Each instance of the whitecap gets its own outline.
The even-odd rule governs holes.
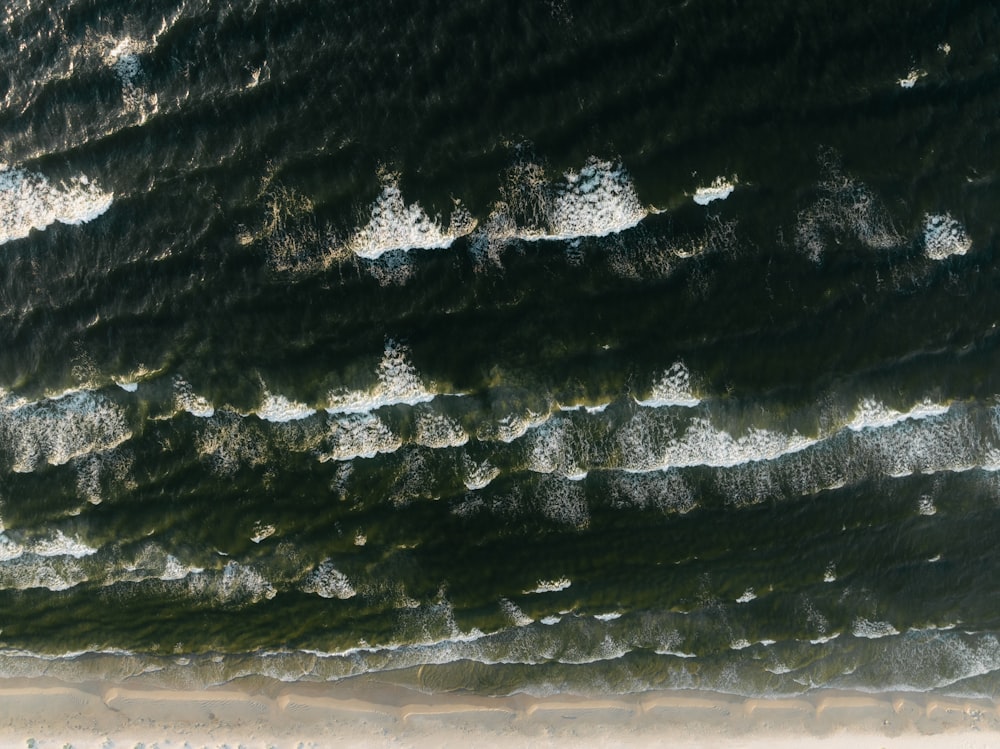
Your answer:
[[[854,622],[852,628],[852,633],[857,637],[872,639],[876,639],[888,636],[896,635],[900,632],[887,622],[881,621],[874,621],[858,617]]]
[[[858,406],[851,422],[846,425],[851,431],[859,431],[867,429],[882,429],[909,420],[918,420],[942,415],[949,411],[950,406],[925,400],[905,412],[894,410],[871,398],[865,398]]]
[[[329,558],[322,562],[305,578],[300,587],[301,590],[307,593],[312,593],[324,598],[350,599],[356,595],[356,590],[345,575],[336,569],[333,563]]]
[[[927,72],[913,67],[905,77],[897,80],[897,84],[902,88],[911,90],[920,79],[927,76]]]
[[[636,404],[647,407],[665,407],[670,406],[693,407],[698,405],[702,401],[692,392],[690,372],[683,362],[675,362],[653,385],[649,397],[645,399],[635,399]]]
[[[179,376],[174,376],[174,394],[175,408],[179,411],[185,411],[194,416],[201,418],[211,418],[215,413],[215,408],[207,399],[195,393],[191,385]]]
[[[80,456],[112,449],[131,438],[132,434],[121,408],[102,396],[88,391],[72,391],[57,398],[49,398],[34,402],[12,397],[0,389],[0,434],[3,449],[12,453],[14,472],[31,472],[41,462],[53,465],[62,465]]]
[[[569,588],[572,584],[571,580],[565,577],[548,580],[539,580],[535,588],[523,591],[526,594],[536,594],[552,592],[557,592]]]
[[[372,411],[385,406],[401,404],[411,405],[432,400],[436,395],[426,388],[412,364],[408,347],[391,339],[387,339],[383,355],[378,367],[376,384],[367,390],[350,390],[343,388],[328,393],[326,411],[332,414],[357,414]]]
[[[67,556],[79,558],[95,554],[98,550],[86,544],[76,538],[68,538],[62,531],[57,530],[54,536],[37,540],[29,546],[31,553],[44,557]]]
[[[54,186],[43,175],[0,164],[0,244],[27,237],[32,229],[42,230],[56,222],[73,225],[91,221],[106,212],[113,202],[113,193],[106,193],[83,174]]]
[[[256,415],[263,420],[280,423],[304,419],[315,414],[316,410],[304,404],[293,401],[282,395],[275,395],[265,391],[263,401],[256,411]]]
[[[391,453],[402,447],[402,441],[385,423],[374,414],[359,413],[333,421],[327,438],[330,449],[319,456],[322,463],[331,460],[343,461],[358,458],[371,458],[380,453]]]
[[[458,237],[470,233],[475,227],[475,222],[460,202],[456,201],[448,228],[442,226],[439,219],[430,217],[418,203],[406,204],[401,193],[398,175],[388,174],[383,176],[382,190],[372,205],[368,222],[357,230],[347,243],[347,248],[360,257],[371,260],[393,250],[431,249],[449,247]]]
[[[571,170],[565,173],[561,182],[555,185],[555,195],[548,221],[550,238],[570,239],[585,236],[602,236],[623,231],[636,225],[648,214],[641,205],[630,177],[622,165],[591,157],[578,172]]]
[[[694,202],[703,206],[717,200],[724,200],[729,197],[735,189],[738,179],[734,176],[730,178],[718,177],[708,186],[697,188],[693,196]]]
[[[923,235],[924,250],[927,257],[934,260],[942,260],[953,255],[966,255],[972,247],[972,241],[961,224],[950,215],[951,214],[926,214]]]

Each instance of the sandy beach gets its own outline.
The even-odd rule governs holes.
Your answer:
[[[433,695],[360,677],[333,684],[254,682],[201,690],[171,690],[135,683],[124,684],[92,683],[71,685],[48,679],[0,679],[0,743],[4,746],[67,747],[161,747],[354,747],[522,746],[563,747],[587,745],[614,747],[743,747],[747,748],[821,746],[829,749],[899,747],[976,749],[1000,744],[1000,712],[994,702],[909,693],[869,694],[823,691],[799,697],[778,699],[745,699],[719,694],[677,691],[597,698],[568,695],[489,697],[466,694]]]

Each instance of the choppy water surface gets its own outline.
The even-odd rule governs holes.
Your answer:
[[[997,696],[1000,664],[1000,377],[998,373],[1000,154],[1000,10],[992,2],[879,2],[852,10],[783,1],[750,10],[719,1],[643,3],[624,11],[604,2],[196,2],[17,2],[0,19],[0,675],[124,678],[141,672],[166,685],[220,683],[243,675],[328,681],[371,671],[436,690],[625,692],[670,687],[781,695],[821,687],[934,690]]]

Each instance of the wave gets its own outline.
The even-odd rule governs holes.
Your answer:
[[[0,562],[7,562],[29,555],[40,557],[52,557],[65,556],[77,559],[95,554],[97,549],[86,544],[78,538],[68,538],[62,531],[57,530],[54,535],[24,540],[23,543],[10,538],[0,523]]]
[[[691,378],[690,373],[683,362],[676,362],[653,384],[648,399],[635,399],[639,405],[657,408],[667,406],[675,406],[692,407],[697,405],[702,401],[692,392]]]
[[[301,420],[309,417],[316,413],[316,409],[301,403],[293,401],[281,395],[275,395],[265,391],[263,402],[255,412],[258,417],[267,421],[278,423]]]
[[[381,453],[391,453],[399,449],[403,443],[400,437],[384,422],[376,414],[360,413],[335,420],[331,423],[327,437],[327,449],[320,453],[319,459],[323,462],[330,461],[345,461],[357,458],[372,458]]]
[[[92,221],[107,211],[113,203],[113,193],[104,192],[84,174],[54,185],[43,175],[0,164],[0,244],[28,237],[32,229],[42,230],[56,222],[75,225]]]
[[[205,571],[201,568],[187,565],[155,543],[145,544],[135,551],[124,553],[115,548],[105,550],[92,547],[77,539],[69,539],[58,531],[54,537],[16,543],[0,532],[0,590],[20,590],[43,588],[53,591],[64,591],[88,582],[107,587],[122,583],[138,583],[153,580],[165,582],[176,582]]]
[[[907,420],[918,420],[942,415],[948,412],[950,406],[925,400],[905,412],[901,412],[891,408],[871,398],[866,398],[857,407],[853,420],[847,424],[847,428],[857,432],[866,429],[879,429],[891,426]]]
[[[382,191],[371,207],[370,218],[364,226],[357,229],[347,243],[347,248],[361,258],[374,260],[386,253],[399,250],[429,249],[449,247],[458,237],[468,234],[476,227],[476,222],[459,201],[455,202],[449,225],[445,227],[441,225],[439,218],[432,218],[416,203],[406,205],[399,187],[399,176],[394,174],[383,175]]]
[[[579,171],[569,170],[563,174],[561,180],[549,182],[541,165],[530,162],[519,163],[509,170],[501,187],[501,199],[495,203],[487,219],[473,234],[470,240],[470,249],[480,265],[487,264],[499,265],[502,249],[511,241],[574,240],[584,237],[600,237],[621,232],[638,225],[650,212],[641,204],[630,176],[622,164],[590,157]]]
[[[391,339],[387,339],[383,355],[378,365],[376,383],[368,389],[360,390],[352,390],[345,388],[330,391],[327,397],[326,412],[333,414],[359,414],[373,411],[383,407],[401,404],[412,405],[432,400],[436,395],[424,385],[410,361],[410,352],[407,347]]]
[[[850,237],[871,249],[887,249],[899,247],[903,242],[902,236],[895,228],[883,203],[868,186],[843,173],[832,152],[824,152],[821,156],[827,173],[826,178],[818,184],[819,196],[811,206],[799,212],[795,231],[796,245],[817,263],[828,245],[828,237]]]
[[[938,215],[934,214],[926,214],[923,235],[923,244],[925,253],[929,259],[941,260],[954,255],[966,255],[972,247],[972,242],[962,225],[949,214]]]
[[[709,186],[697,188],[694,193],[693,199],[696,204],[705,206],[712,202],[719,200],[724,200],[730,196],[734,190],[738,181],[736,176],[729,178],[719,177],[714,180]]]
[[[207,399],[195,393],[191,385],[178,375],[173,378],[175,407],[177,411],[183,411],[200,418],[211,418],[215,413],[215,408]]]
[[[0,389],[0,449],[9,454],[14,472],[31,472],[40,464],[61,465],[81,456],[113,449],[133,437],[123,409],[102,395],[89,391],[70,391],[58,397],[29,402],[15,397]]]
[[[350,599],[356,595],[356,590],[345,575],[334,567],[332,560],[326,559],[308,574],[299,587],[303,592],[312,593],[324,598]]]

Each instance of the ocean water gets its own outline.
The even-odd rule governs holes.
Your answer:
[[[1000,232],[1000,5],[986,0],[874,0],[868,3],[605,2],[193,0],[9,0],[0,22],[0,676],[50,675],[73,682],[139,676],[166,686],[214,685],[241,677],[324,681],[364,674],[436,691],[626,693],[659,688],[701,688],[747,695],[793,694],[824,687],[1000,695]]]

